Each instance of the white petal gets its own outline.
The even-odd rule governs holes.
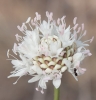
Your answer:
[[[63,58],[62,64],[65,64],[69,69],[71,65],[71,62],[65,58],[64,60]]]
[[[77,53],[75,54],[74,54],[73,59],[74,63],[76,61],[80,61],[82,57],[82,53]]]
[[[57,50],[58,48],[57,47],[57,43],[51,43],[49,48],[50,48],[51,53],[54,55],[56,55]]]
[[[22,68],[24,69],[20,69],[16,74],[13,73],[12,75],[8,76],[8,78],[13,77],[22,76],[26,74],[27,72],[27,68]]]
[[[54,79],[53,81],[53,85],[54,85],[56,89],[60,87],[61,83],[61,79]]]
[[[57,56],[62,52],[64,48],[61,48],[57,50]]]
[[[70,36],[70,24],[67,29],[65,31],[63,37],[65,41],[69,40]]]
[[[68,70],[73,76],[76,80],[77,82],[78,80],[77,76],[75,76],[74,71],[74,69],[70,69],[70,67]]]
[[[76,77],[74,74],[75,73],[72,73],[73,77],[77,80],[75,81],[78,81],[77,75]]]
[[[33,70],[30,65],[30,69],[28,71],[29,74],[32,75],[36,73],[37,72],[33,71]]]
[[[85,73],[86,69],[84,68],[78,67],[76,73],[77,71],[78,75],[81,75]]]
[[[31,78],[28,82],[28,83],[32,83],[38,81],[39,80],[41,76],[39,75],[34,76],[36,77]]]
[[[25,56],[21,54],[19,55],[23,62],[26,62],[28,60],[24,57]]]
[[[44,89],[46,89],[47,88],[46,83],[43,78],[39,81],[39,86]]]
[[[16,66],[20,66],[23,65],[23,62],[19,60],[12,60],[11,63]]]
[[[42,74],[42,69],[39,67],[34,65],[32,68],[36,73],[37,71],[37,74]]]

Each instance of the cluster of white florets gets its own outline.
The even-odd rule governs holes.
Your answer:
[[[55,87],[55,88],[59,88],[60,87],[62,75],[67,69],[75,78],[77,81],[77,76],[83,74],[86,70],[85,68],[81,68],[80,65],[81,62],[85,57],[93,55],[90,52],[90,50],[86,49],[87,48],[85,47],[90,45],[85,43],[89,41],[91,43],[93,39],[93,36],[92,39],[83,42],[82,43],[81,38],[86,35],[86,31],[84,31],[84,24],[82,24],[80,28],[76,22],[77,18],[74,18],[73,22],[74,26],[75,27],[70,28],[70,24],[66,29],[65,16],[64,16],[60,19],[59,17],[57,21],[53,20],[53,13],[46,12],[46,15],[48,19],[48,22],[44,21],[46,20],[41,21],[41,15],[39,15],[36,11],[36,17],[33,19],[32,20],[30,16],[25,23],[23,23],[21,27],[19,26],[16,27],[25,35],[23,37],[16,34],[16,38],[18,42],[17,45],[15,42],[12,50],[15,55],[19,55],[20,59],[20,60],[15,57],[9,53],[9,49],[7,53],[8,59],[10,55],[11,56],[15,59],[9,59],[13,65],[14,66],[12,67],[16,69],[10,73],[12,74],[7,78],[14,77],[19,77],[15,83],[13,84],[16,84],[19,78],[27,74],[33,76],[32,79],[29,80],[28,83],[33,83],[31,82],[39,81],[38,86],[36,89],[38,91],[40,90],[42,94],[43,92],[44,94],[43,89],[47,89],[46,82],[49,82],[47,81],[52,80]],[[29,26],[32,29],[30,30],[29,31]],[[79,37],[77,39],[77,35],[78,33]],[[79,34],[80,32],[80,36]]]

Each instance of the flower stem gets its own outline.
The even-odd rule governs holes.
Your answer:
[[[54,86],[54,100],[59,100],[60,88],[56,89]]]

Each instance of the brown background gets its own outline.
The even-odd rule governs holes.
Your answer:
[[[12,65],[10,61],[6,61],[7,57],[6,58],[6,53],[8,49],[12,49],[14,42],[16,42],[15,37],[15,33],[20,33],[17,28],[17,25],[21,25],[22,22],[26,21],[26,20],[30,15],[33,19],[36,11],[40,13],[42,15],[42,19],[45,19],[45,13],[46,11],[53,12],[54,14],[54,19],[56,19],[65,15],[67,16],[66,19],[67,24],[72,24],[73,19],[76,15],[78,18],[78,23],[85,23],[85,29],[87,30],[87,34],[85,38],[83,39],[88,39],[92,37],[93,35],[96,36],[96,0],[0,0],[0,100],[53,100],[53,86],[51,82],[48,83],[48,89],[46,90],[44,95],[34,90],[37,85],[37,83],[29,84],[26,82],[32,77],[28,76],[25,76],[19,80],[17,84],[15,85],[11,84],[18,78],[15,78],[7,79],[7,77],[13,69],[12,70]],[[96,100],[96,49],[95,42],[96,44],[96,39],[94,39],[94,41],[90,45],[90,49],[93,54],[92,56],[84,60],[81,66],[87,68],[87,72],[83,75],[79,77],[79,82],[75,81],[75,80],[71,74],[66,71],[63,76],[62,80],[60,100]]]

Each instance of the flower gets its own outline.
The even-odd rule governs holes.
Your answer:
[[[20,78],[24,75],[31,75],[32,77],[28,82],[28,83],[32,83],[38,81],[38,86],[36,89],[37,91],[41,91],[42,94],[43,93],[45,92],[43,90],[47,88],[46,83],[47,82],[50,80],[52,80],[55,87],[55,88],[59,88],[61,84],[61,82],[62,74],[67,70],[73,75],[76,80],[78,80],[77,77],[78,76],[84,74],[86,70],[85,68],[81,68],[80,65],[81,61],[88,56],[91,56],[90,50],[86,49],[87,48],[85,47],[90,45],[86,43],[89,41],[91,43],[94,37],[92,37],[92,39],[82,42],[81,39],[82,37],[86,35],[86,31],[84,31],[84,24],[80,25],[82,26],[78,28],[78,24],[76,23],[77,17],[75,17],[73,21],[74,27],[71,28],[70,25],[67,27],[66,28],[65,17],[64,15],[61,19],[59,17],[57,21],[53,20],[53,13],[46,12],[46,15],[48,19],[48,22],[44,20],[42,22],[41,19],[41,15],[36,12],[36,17],[33,19],[32,20],[30,16],[25,23],[23,23],[21,27],[19,26],[16,27],[24,34],[24,36],[20,36],[17,34],[15,35],[18,42],[17,45],[15,42],[12,50],[15,55],[19,55],[20,59],[21,60],[18,59],[14,56],[9,53],[9,49],[7,53],[8,59],[10,55],[11,56],[15,59],[9,59],[13,65],[13,69],[14,68],[16,69],[10,73],[12,74],[7,78],[14,77],[19,77],[15,83],[13,84],[16,84],[19,79]],[[30,28],[31,30],[28,29]],[[80,32],[80,36],[79,34]]]

